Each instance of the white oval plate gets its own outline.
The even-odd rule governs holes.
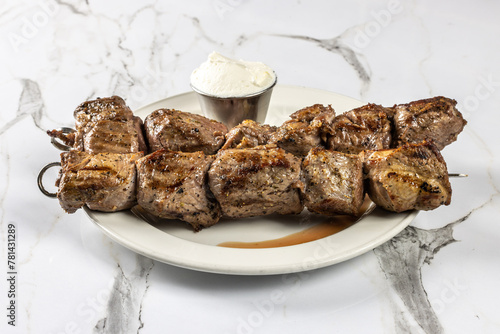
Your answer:
[[[300,216],[263,217],[235,220],[223,219],[218,224],[197,233],[193,232],[188,225],[179,221],[172,221],[154,226],[138,218],[129,211],[107,213],[85,210],[89,218],[112,239],[133,251],[155,260],[177,266],[201,271],[228,274],[255,275],[282,274],[309,270],[324,267],[350,259],[371,250],[396,235],[412,221],[418,212],[391,213],[377,208],[353,225],[338,233],[318,240],[291,246],[272,248],[252,249],[229,248],[216,246],[221,242],[234,241],[246,242],[276,239],[303,230],[311,225],[318,216],[303,212]],[[277,85],[274,89],[270,104],[266,123],[279,126],[294,111],[315,103],[331,104],[337,114],[361,106],[363,102],[331,92],[301,87]],[[153,111],[160,108],[171,108],[201,114],[196,95],[190,92],[157,101],[138,110],[134,113],[143,118]]]

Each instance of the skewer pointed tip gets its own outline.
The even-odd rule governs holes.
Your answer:
[[[468,174],[460,173],[449,173],[448,176],[451,177],[468,177]]]

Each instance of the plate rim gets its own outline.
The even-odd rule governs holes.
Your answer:
[[[178,267],[203,272],[220,274],[252,276],[286,274],[302,272],[321,268],[344,262],[364,254],[390,240],[410,224],[419,212],[415,210],[396,214],[385,212],[379,208],[374,209],[383,215],[399,215],[398,223],[392,226],[390,230],[372,239],[353,249],[344,249],[342,253],[337,253],[336,256],[331,256],[314,258],[315,251],[322,249],[328,253],[328,247],[330,243],[334,245],[337,238],[357,224],[359,228],[359,222],[345,230],[333,235],[317,240],[296,245],[274,248],[247,249],[243,248],[229,248],[197,243],[168,234],[141,220],[141,228],[154,231],[153,235],[175,247],[182,246],[177,250],[190,252],[194,257],[179,256],[175,252],[167,254],[156,249],[149,250],[145,243],[137,242],[137,238],[128,238],[122,234],[116,232],[113,227],[102,223],[96,216],[102,214],[85,208],[85,213],[88,219],[98,226],[108,237],[126,248],[154,260]],[[222,252],[227,256],[237,258],[245,258],[251,255],[265,258],[282,255],[292,249],[301,254],[301,259],[295,263],[284,263],[280,265],[267,265],[263,263],[248,265],[238,261],[231,263],[218,263],[196,260],[197,256],[210,256]]]

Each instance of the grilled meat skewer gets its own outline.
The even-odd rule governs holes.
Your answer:
[[[77,133],[65,135],[75,149],[61,156],[62,167],[58,181],[58,197],[63,208],[70,213],[84,205],[94,210],[113,211],[131,208],[137,195],[139,204],[147,211],[159,217],[181,219],[191,224],[195,230],[215,224],[222,215],[235,218],[277,213],[286,214],[300,213],[304,209],[321,214],[358,214],[363,198],[363,168],[369,197],[378,205],[390,211],[400,212],[413,209],[428,210],[450,203],[451,192],[445,163],[438,149],[454,141],[467,122],[455,108],[455,100],[438,97],[387,108],[372,104],[354,109],[336,117],[333,108],[316,105],[304,108],[291,115],[291,119],[278,128],[246,120],[228,132],[223,124],[198,115],[167,109],[156,110],[146,118],[146,131],[153,153],[141,159],[142,154],[97,153],[103,151],[123,153],[140,150],[141,124],[119,96],[82,103],[75,112]],[[429,142],[407,144],[421,138],[429,138]],[[135,181],[137,170],[139,183],[136,195]],[[429,129],[441,128],[437,136]],[[268,142],[276,145],[259,146]],[[400,147],[390,149],[391,143]]]
[[[189,153],[160,150],[144,157],[140,154],[99,154],[91,155],[85,152],[71,151],[62,154],[62,168],[60,173],[58,197],[63,209],[71,213],[85,204],[93,210],[106,211],[115,211],[129,208],[134,205],[136,196],[139,205],[149,213],[159,217],[182,220],[191,224],[195,231],[215,224],[221,216],[239,218],[273,214],[299,214],[305,206],[311,212],[329,215],[345,214],[358,215],[366,191],[372,201],[386,210],[398,212],[415,209],[422,210],[431,210],[451,202],[451,189],[445,163],[436,146],[429,141],[418,144],[406,144],[393,150],[365,151],[357,155],[318,148],[311,149],[304,161],[276,146],[262,146],[246,149],[232,149],[222,150],[215,156],[208,156],[200,152]],[[364,181],[368,187],[363,191]],[[137,194],[135,183],[137,173]]]
[[[440,96],[398,105],[388,108],[373,104],[369,104],[346,112],[335,117],[335,112],[331,107],[317,104],[302,109],[290,115],[291,120],[285,121],[279,128],[246,120],[228,132],[226,125],[199,115],[168,109],[159,109],[148,115],[144,123],[146,135],[150,146],[148,151],[142,132],[142,122],[139,117],[134,116],[121,97],[114,96],[82,103],[75,111],[76,133],[67,134],[56,130],[48,131],[50,136],[60,138],[75,149],[93,153],[106,152],[123,153],[143,151],[150,152],[163,148],[173,151],[193,152],[202,151],[206,154],[215,154],[219,149],[234,148],[245,148],[268,144],[274,144],[301,158],[305,157],[312,147],[324,147],[338,151],[356,154],[364,150],[377,150],[400,146],[405,143],[418,143],[424,140],[432,140],[440,150],[455,140],[467,123],[456,108],[456,101]]]

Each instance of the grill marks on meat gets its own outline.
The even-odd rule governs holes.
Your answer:
[[[130,208],[135,204],[136,194],[135,185],[136,177],[135,160],[142,157],[142,153],[119,154],[109,153],[90,154],[82,151],[69,151],[61,154],[61,167],[56,185],[58,186],[57,196],[61,206],[67,213],[73,213],[84,205],[93,210],[112,212]]]
[[[59,138],[66,144],[79,151],[84,151],[91,154],[108,152],[111,153],[134,153],[147,150],[142,129],[142,120],[134,115],[123,99],[117,96],[113,96],[84,102],[78,106],[74,112],[75,124],[75,133],[66,134],[56,130],[48,131],[49,136]]]
[[[388,109],[375,104],[368,104],[366,105],[341,114],[334,119],[329,129],[328,148],[345,153],[357,154],[364,150],[377,150],[390,148],[392,137],[391,133],[392,129],[391,122],[388,116]]]
[[[364,161],[364,172],[368,181],[368,193],[372,201],[387,210],[397,212],[415,209],[420,210],[431,210],[443,205],[449,205],[451,200],[451,186],[449,181],[446,163],[435,145],[429,142],[425,142],[418,144],[406,144],[394,149],[375,151],[367,151],[362,153]]]
[[[195,231],[199,230],[217,223],[221,215],[220,207],[209,191],[206,180],[208,168],[213,160],[214,156],[207,156],[202,152],[187,153],[159,150],[142,158],[137,161],[138,181],[137,199],[140,206],[150,213],[162,218],[179,219],[190,223]]]
[[[302,170],[305,187],[304,196],[305,205],[309,211],[326,215],[344,214],[356,216],[360,213],[362,204],[364,199],[363,178],[363,165],[362,161],[358,155],[348,154],[320,148],[312,148],[302,163]]]
[[[303,187],[300,177],[300,159],[277,147],[260,147],[245,149],[229,149],[219,151],[208,172],[209,185],[215,197],[220,204],[224,215],[233,218],[239,218],[273,214],[298,214],[304,209],[300,196],[300,191]]]
[[[324,106],[320,104],[316,104],[297,111],[290,116],[291,120],[285,121],[271,137],[270,143],[276,145],[297,156],[302,157],[306,156],[311,148],[319,146],[324,146],[324,142],[328,126],[330,125],[335,116],[335,110],[330,106]]]
[[[78,150],[93,153],[109,152],[114,153],[132,153],[146,150],[146,147],[141,128],[142,122],[139,117],[134,117],[132,112],[123,99],[117,96],[102,98],[85,102],[79,105],[74,112],[76,135],[74,148]]]
[[[272,134],[276,131],[276,127],[265,124],[261,124],[252,120],[245,120],[241,123],[228,131],[225,137],[225,143],[221,149],[238,148],[249,148],[268,144]]]
[[[396,147],[405,143],[418,143],[424,140],[428,141],[432,140],[438,149],[441,150],[446,146],[456,140],[458,135],[467,123],[463,118],[461,113],[456,108],[457,101],[440,96],[431,98],[393,106],[396,138]]]
[[[146,134],[149,145],[150,153],[163,148],[172,151],[192,152],[201,151],[207,154],[215,154],[224,143],[224,137],[227,132],[227,127],[222,123],[207,118],[203,116],[186,112],[182,112],[174,109],[160,109],[153,112],[146,117],[144,124]]]
[[[138,134],[135,130],[133,122],[127,121],[122,121],[104,120],[96,122],[93,126],[89,127],[90,130],[84,135],[83,146],[83,151],[92,153],[101,152],[126,153],[139,151],[139,141]]]

